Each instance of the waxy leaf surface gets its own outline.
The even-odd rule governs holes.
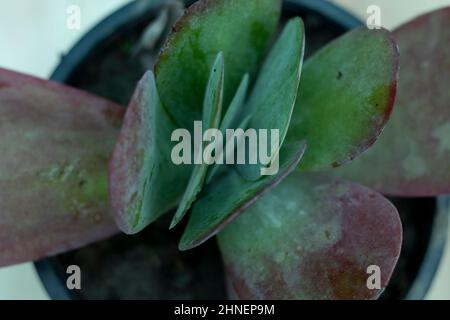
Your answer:
[[[394,37],[400,47],[400,76],[397,100],[392,117],[379,140],[370,150],[359,159],[336,171],[339,175],[362,183],[386,194],[402,196],[431,196],[450,193],[450,31],[450,7],[419,17],[394,31]]]
[[[219,52],[223,52],[226,66],[224,97],[224,105],[228,106],[244,74],[249,73],[253,78],[264,55],[268,44],[277,27],[281,9],[281,1],[277,0],[200,0],[190,7],[187,12],[174,27],[174,32],[169,38],[160,56],[155,69],[158,87],[163,104],[170,114],[180,126],[188,129],[192,128],[193,121],[201,119],[203,97],[208,80],[209,70]]]
[[[264,196],[218,235],[219,244],[223,257],[231,289],[237,299],[376,299],[387,284],[399,257],[402,239],[402,231],[400,219],[394,206],[379,194],[362,186],[321,176],[317,174],[296,172],[287,177],[281,184]],[[379,271],[381,290],[368,289],[367,283],[374,284],[369,278],[374,273],[373,266],[377,266]]]
[[[107,182],[108,162],[118,135],[124,109],[116,104],[69,87],[5,70],[0,68],[0,266],[33,260],[67,251],[107,237],[118,231],[108,211]]]
[[[309,144],[300,168],[307,171],[339,166],[360,154],[374,143],[390,116],[395,99],[398,71],[398,51],[390,33],[384,30],[371,30],[364,27],[354,30],[335,40],[306,61],[303,68],[299,92],[288,133],[297,139],[304,139]]]
[[[147,72],[139,83],[128,107],[120,134],[110,163],[109,186],[109,193],[112,212],[120,229],[126,233],[131,234],[137,233],[166,212],[176,206],[187,185],[192,170],[187,166],[176,166],[171,159],[171,134],[176,128],[162,107],[157,91],[154,77],[152,72]]]
[[[281,157],[285,160],[279,170],[278,174],[265,176],[257,181],[249,181],[244,179],[232,168],[228,168],[210,184],[206,185],[196,202],[193,205],[189,220],[179,245],[180,250],[187,250],[192,248],[201,244],[216,234],[230,222],[242,213],[264,194],[270,190],[295,169],[303,155],[307,144],[303,142],[285,145],[281,152]]]
[[[226,133],[226,129],[232,129],[237,128],[244,112],[243,113],[243,108],[247,93],[249,84],[249,75],[245,74],[237,90],[235,95],[230,104],[221,122],[220,129],[224,138]]]
[[[235,95],[230,104],[223,118],[220,126],[220,130],[225,140],[226,138],[226,129],[235,129],[239,128],[245,130],[247,126],[249,121],[248,117],[243,120],[239,120],[243,117],[243,108],[249,84],[249,75],[245,74],[237,90]],[[209,167],[206,182],[207,183],[211,182],[213,178],[220,170],[224,168],[223,164],[216,164]],[[220,156],[225,157],[224,150],[223,150],[222,154],[216,155],[218,159]],[[243,126],[245,123],[245,127]],[[227,161],[223,161],[224,163]]]
[[[210,73],[210,77],[206,91],[204,100],[203,115],[203,129],[206,133],[208,129],[218,129],[220,124],[223,99],[224,79],[224,64],[222,52],[220,53],[216,59]],[[209,165],[203,161],[203,148],[197,152],[200,159],[200,164],[195,164],[191,177],[181,200],[171,224],[170,228],[175,227],[181,220],[189,209],[201,190],[205,180]],[[212,138],[210,144],[214,145],[215,141]],[[202,138],[206,138],[204,132],[202,132]]]
[[[257,130],[268,130],[266,141],[259,141],[261,135],[251,146],[247,146],[248,153],[245,165],[235,165],[238,172],[247,180],[256,180],[261,178],[261,159],[259,154],[263,144],[267,144],[266,154],[272,156],[271,160],[277,155],[286,135],[297,95],[299,84],[304,52],[304,26],[301,18],[295,18],[289,21],[274,45],[261,70],[245,110],[246,114],[251,117],[249,128]],[[278,148],[270,143],[272,137],[270,133],[272,129],[278,130]],[[253,154],[257,164],[252,164],[250,159]]]

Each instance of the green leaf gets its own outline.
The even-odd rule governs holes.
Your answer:
[[[191,170],[190,166],[176,166],[171,159],[171,134],[177,127],[173,124],[163,108],[159,99],[154,77],[152,72],[147,72],[139,83],[127,110],[122,128],[110,164],[109,190],[111,209],[117,223],[121,230],[129,234],[137,233],[177,204],[189,180]]]
[[[394,37],[400,46],[400,77],[396,104],[392,117],[378,142],[360,158],[334,172],[339,175],[367,185],[386,194],[401,196],[432,196],[450,194],[450,85],[450,45],[450,8],[444,8],[419,17],[395,30]]]
[[[249,127],[256,130],[262,129],[267,130],[275,129],[279,130],[279,147],[281,147],[289,127],[292,111],[294,107],[300,81],[300,77],[304,51],[304,26],[301,18],[294,18],[288,22],[276,43],[272,49],[263,66],[254,87],[246,108],[247,115],[251,116]],[[238,172],[247,180],[256,180],[261,178],[261,161],[257,155],[257,164],[250,164],[248,158],[245,165],[236,165]],[[265,143],[268,141],[258,141],[258,149],[247,148],[249,153],[258,151],[260,143]],[[278,155],[279,148],[272,152],[273,156]],[[272,146],[269,144],[268,153]]]
[[[107,238],[118,231],[108,211],[108,191],[107,187],[108,161],[116,140],[124,112],[124,108],[106,100],[66,86],[6,70],[0,68],[0,256],[0,266],[30,261],[57,254]]]
[[[218,235],[219,244],[225,264],[231,290],[237,299],[373,299],[379,296],[387,284],[400,254],[402,239],[402,228],[398,214],[394,206],[381,195],[362,186],[313,174],[302,174],[297,172],[290,175],[273,190],[262,198]],[[380,273],[380,289],[370,289],[367,285],[373,272],[368,272],[370,266],[378,266]]]
[[[246,118],[239,123],[241,117],[243,113],[243,107],[245,100],[248,88],[249,82],[249,76],[247,73],[243,78],[240,85],[237,90],[235,95],[221,123],[220,130],[223,137],[226,137],[226,130],[240,128],[245,130],[248,125],[250,118]],[[221,164],[215,164],[208,169],[208,174],[206,179],[207,183],[211,182],[213,177],[225,166]],[[218,158],[222,155],[217,155]]]
[[[308,144],[308,149],[305,154],[305,158],[300,165],[300,169],[305,171],[325,169],[338,166],[354,158],[373,144],[388,120],[393,107],[396,90],[398,71],[398,49],[389,32],[382,30],[371,30],[364,27],[354,30],[329,44],[306,62],[303,69],[299,94],[291,121],[291,125],[288,135],[292,135],[296,139],[305,139]]]
[[[257,181],[248,181],[242,178],[232,167],[228,167],[227,171],[222,175],[216,178],[213,184],[206,185],[199,197],[192,207],[190,218],[179,245],[180,250],[188,250],[203,243],[218,232],[255,202],[262,195],[270,190],[291,172],[298,164],[304,152],[306,145],[302,142],[300,143],[285,145],[281,152],[281,157],[285,160],[277,175],[265,176],[261,179]]]
[[[212,128],[218,129],[222,110],[224,82],[224,67],[223,54],[219,53],[213,66],[210,73],[210,78],[206,90],[203,109],[203,127],[205,131]],[[194,202],[204,183],[208,168],[208,164],[203,162],[203,153],[200,149],[197,156],[201,158],[201,164],[196,164],[185,192],[182,198],[171,224],[170,228],[174,228],[181,220]]]
[[[245,74],[232,101],[225,114],[221,123],[220,129],[224,137],[227,129],[234,129],[238,125],[241,120],[243,113],[243,107],[246,97],[248,89],[249,83],[249,75]]]
[[[208,184],[212,182],[214,177],[228,170],[230,168],[226,165],[226,159],[227,155],[225,153],[224,158],[224,162],[225,164],[216,164],[211,167],[208,171],[208,175],[206,181],[207,185]],[[241,128],[244,132],[247,129],[251,118],[252,117],[248,116],[242,120],[240,124],[236,126],[237,130]],[[225,146],[229,144],[234,138],[235,140],[234,136],[232,136],[225,140]],[[236,152],[237,146],[239,142],[237,142],[234,149],[235,151]],[[236,161],[236,154],[235,152],[234,162],[233,163],[237,162]]]
[[[203,95],[208,79],[209,69],[218,53],[223,52],[224,60],[228,67],[225,77],[224,100],[224,105],[228,106],[236,90],[243,75],[247,73],[254,76],[271,38],[277,27],[281,9],[281,1],[277,0],[200,0],[190,7],[182,19],[176,24],[173,34],[168,40],[156,66],[156,75],[159,92],[164,106],[175,121],[180,127],[191,128],[194,120],[200,119]]]

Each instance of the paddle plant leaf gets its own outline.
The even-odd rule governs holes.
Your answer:
[[[246,114],[252,116],[248,127],[257,130],[261,129],[269,131],[273,129],[278,130],[278,137],[270,136],[269,140],[274,138],[276,143],[271,143],[267,151],[273,157],[277,155],[286,135],[289,125],[299,86],[301,70],[304,52],[304,26],[301,18],[294,18],[287,23],[282,33],[273,47],[262,68],[256,82],[246,107]],[[248,152],[246,164],[242,165],[236,165],[238,172],[247,180],[256,180],[261,178],[261,165],[263,164],[259,155],[261,144],[268,141],[259,141],[255,146],[248,146]],[[255,158],[251,162],[251,156]],[[268,157],[270,163],[271,158]]]
[[[155,70],[158,87],[163,104],[170,114],[182,128],[191,128],[194,120],[201,119],[204,90],[207,84],[210,67],[219,52],[223,52],[227,70],[224,83],[224,105],[228,106],[244,74],[249,72],[252,78],[255,74],[271,38],[277,27],[281,10],[281,1],[277,0],[200,0],[190,7],[185,14],[174,27],[174,32],[169,38],[160,56]]]
[[[444,8],[419,17],[395,30],[394,35],[401,51],[400,62],[401,73],[396,104],[393,115],[376,145],[359,159],[336,171],[339,175],[362,183],[386,194],[401,196],[431,196],[450,193],[450,71],[450,22],[450,8]]]
[[[290,173],[294,170],[303,155],[306,145],[304,142],[285,145],[281,152],[280,158],[285,159],[277,175],[268,175],[256,181],[249,181],[242,178],[232,167],[228,167],[226,171],[215,179],[213,183],[206,185],[196,202],[193,204],[189,220],[179,245],[180,250],[187,250],[199,245],[215,235],[229,223],[243,212],[264,194],[269,191]]]
[[[204,100],[203,115],[203,129],[206,130],[204,134],[202,131],[202,139],[207,135],[208,129],[218,129],[220,123],[223,99],[224,79],[224,67],[223,54],[219,53],[210,72],[210,78],[207,86]],[[203,155],[203,146],[197,153],[198,162],[195,166],[185,192],[172,221],[170,228],[174,228],[181,220],[194,202],[204,183],[209,164],[204,162]],[[218,142],[212,136],[207,139],[212,141],[208,144],[212,145]]]
[[[131,234],[137,233],[166,212],[176,206],[189,180],[191,169],[187,166],[178,166],[171,160],[171,136],[176,127],[167,115],[161,104],[152,72],[147,72],[139,82],[128,107],[119,137],[110,163],[109,186],[110,206],[117,224],[124,233]]]
[[[397,47],[389,32],[382,30],[373,30],[363,27],[352,31],[332,42],[305,62],[303,69],[298,98],[294,110],[288,135],[307,141],[309,147],[299,168],[304,171],[317,170],[338,166],[352,159],[364,151],[374,143],[389,118],[394,104],[398,72],[398,52]]]
[[[111,102],[62,85],[6,70],[0,68],[0,266],[35,260],[76,248],[107,237],[118,231],[108,211],[107,186],[108,161],[116,140],[123,115],[123,108]]]
[[[381,195],[362,186],[321,176],[317,174],[295,172],[290,175],[273,190],[265,195],[256,203],[218,235],[219,246],[221,250],[232,290],[237,298],[244,299],[372,299],[378,297],[387,284],[395,266],[400,253],[402,238],[401,222],[394,206]],[[382,289],[374,289],[371,285],[378,286]],[[376,271],[380,277],[376,280]]]

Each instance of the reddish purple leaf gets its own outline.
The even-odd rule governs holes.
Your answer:
[[[450,7],[417,18],[396,30],[394,36],[400,48],[400,78],[396,105],[391,119],[379,140],[366,154],[352,163],[337,170],[338,175],[363,183],[386,194],[405,196],[430,196],[450,193],[450,46]]]
[[[218,237],[231,287],[237,298],[245,299],[376,299],[388,283],[400,253],[402,238],[402,227],[397,211],[391,203],[379,194],[362,186],[313,174],[293,173],[276,188],[264,196],[245,213],[228,226]],[[369,290],[366,283],[376,284],[375,278],[368,279],[374,272],[367,273],[369,266],[378,266],[380,270],[380,289]]]
[[[78,247],[111,235],[118,230],[108,212],[107,189],[107,164],[116,139],[123,114],[123,108],[110,102],[69,87],[5,70],[0,68],[0,266],[34,260]]]

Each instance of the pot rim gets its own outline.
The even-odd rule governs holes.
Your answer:
[[[152,1],[140,0],[136,0],[125,5],[106,17],[86,33],[70,50],[67,54],[62,56],[60,63],[52,74],[50,79],[59,82],[64,82],[68,80],[75,70],[83,61],[89,57],[91,51],[95,49],[99,44],[115,33],[117,29],[131,29],[134,25],[133,21],[136,22],[163,4],[166,0],[156,0]],[[352,29],[362,25],[360,20],[345,10],[327,1],[321,0],[283,0],[283,9],[289,10],[294,8],[316,12],[339,27],[346,29]],[[183,0],[188,4],[192,4],[196,0]]]
[[[436,196],[437,204],[436,212],[433,219],[433,223],[430,237],[426,251],[416,277],[409,290],[404,300],[423,300],[426,296],[430,289],[442,259],[446,245],[450,226],[449,220],[450,212],[450,196]]]

